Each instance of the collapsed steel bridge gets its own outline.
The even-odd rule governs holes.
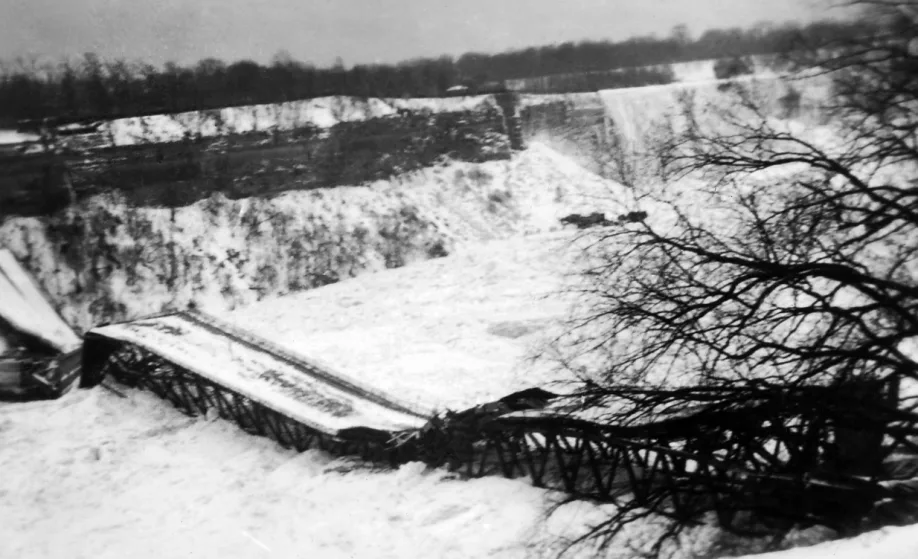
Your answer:
[[[897,497],[883,471],[883,461],[898,453],[916,453],[913,424],[881,399],[873,398],[868,419],[848,412],[878,390],[876,386],[848,388],[811,387],[763,397],[741,406],[711,406],[641,424],[611,425],[578,417],[551,402],[564,400],[538,388],[524,391],[487,405],[434,417],[431,410],[393,398],[311,359],[304,358],[234,326],[199,313],[179,312],[95,328],[84,337],[82,387],[97,386],[109,374],[123,384],[152,391],[189,415],[215,413],[254,434],[270,437],[284,446],[302,451],[311,448],[392,464],[418,460],[475,477],[490,475],[529,479],[534,485],[561,490],[578,497],[649,509],[671,518],[692,519],[713,511],[723,527],[737,532],[764,533],[786,529],[788,523],[821,524],[849,534],[878,504]],[[813,402],[832,401],[835,405],[811,407]]]
[[[51,299],[39,284],[8,249],[0,248],[0,401],[10,400],[14,401],[57,398],[73,386],[79,377],[81,339],[59,315],[51,303]]]
[[[191,416],[211,412],[237,423],[251,433],[271,437],[284,446],[301,450],[317,448],[341,454],[356,454],[365,458],[395,460],[398,454],[386,448],[390,433],[420,428],[431,414],[422,408],[393,398],[334,371],[329,367],[293,354],[265,340],[203,314],[180,312],[151,317],[131,322],[103,326],[89,331],[84,340],[82,388],[96,386],[109,374],[125,385],[150,390]]]
[[[828,387],[810,387],[744,407],[722,410],[699,409],[681,416],[628,425],[618,425],[577,418],[576,414],[543,409],[491,412],[470,410],[456,415],[418,446],[425,462],[449,467],[470,477],[490,475],[529,479],[536,485],[566,492],[575,497],[610,502],[632,509],[648,509],[669,518],[689,522],[714,512],[721,526],[735,533],[754,535],[781,533],[794,525],[824,525],[843,534],[855,533],[874,517],[916,518],[914,466],[898,477],[886,468],[891,460],[904,460],[918,465],[913,420],[888,410],[872,409],[870,420],[845,411],[864,397],[864,385],[851,391]],[[812,412],[801,403],[835,401],[824,413]],[[878,387],[868,384],[867,395]]]

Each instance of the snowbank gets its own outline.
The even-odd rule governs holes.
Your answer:
[[[902,527],[890,527],[867,533],[854,538],[823,543],[818,545],[797,548],[783,551],[753,555],[748,555],[739,559],[863,559],[869,557],[888,559],[911,559],[918,556],[918,525]]]
[[[420,464],[409,464],[395,471],[379,470],[312,450],[299,454],[282,449],[269,440],[248,435],[227,422],[188,418],[148,393],[128,391],[126,399],[101,389],[67,395],[63,401],[14,406],[0,404],[0,495],[0,556],[42,559],[69,557],[117,558],[216,557],[234,559],[266,557],[381,558],[547,557],[548,539],[541,518],[553,496],[522,481],[493,478],[459,482],[443,471],[426,471]],[[560,536],[581,526],[583,519],[573,514],[552,526]]]

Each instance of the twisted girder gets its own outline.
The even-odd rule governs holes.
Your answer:
[[[528,477],[537,485],[566,491],[575,495],[615,503],[625,507],[642,507],[672,518],[695,519],[708,512],[716,512],[724,527],[739,532],[766,533],[785,529],[790,523],[820,524],[845,532],[855,529],[879,502],[903,497],[892,493],[882,481],[883,458],[909,447],[914,424],[891,408],[885,415],[868,406],[872,419],[864,422],[845,396],[831,402],[832,389],[815,388],[792,395],[781,394],[780,405],[761,397],[745,406],[708,407],[680,417],[633,425],[605,425],[567,415],[532,410],[464,421],[476,425],[477,439],[460,427],[452,426],[453,444],[438,442],[438,461],[473,476],[497,474],[513,477]],[[439,436],[451,438],[449,427]],[[817,396],[817,405],[804,405]]]
[[[784,529],[793,523],[822,524],[845,532],[857,526],[875,503],[895,497],[881,481],[882,459],[893,452],[912,451],[914,424],[910,415],[861,395],[856,397],[824,387],[777,393],[760,392],[743,402],[741,397],[714,399],[688,413],[638,424],[606,424],[540,409],[550,397],[542,392],[433,419],[424,428],[400,430],[363,424],[334,429],[302,420],[308,415],[283,413],[288,408],[269,405],[264,395],[255,397],[136,344],[90,333],[84,352],[84,385],[94,385],[110,371],[120,382],[153,391],[189,415],[212,413],[233,421],[251,433],[271,437],[284,446],[299,449],[316,448],[394,464],[416,459],[474,476],[493,475],[530,479],[535,485],[561,490],[578,497],[614,502],[622,508],[641,507],[672,518],[691,520],[713,511],[727,529],[759,533]],[[187,319],[191,323],[245,343],[313,376],[316,365],[211,321]],[[355,390],[357,384],[345,380],[331,384],[353,396],[410,416],[415,410],[389,400],[383,393]],[[174,321],[159,327],[184,327],[184,322]]]
[[[340,455],[355,455],[366,459],[394,464],[401,461],[402,450],[392,443],[390,435],[370,428],[354,437],[348,430],[331,435],[272,409],[232,389],[223,386],[162,358],[148,351],[129,344],[120,344],[110,352],[99,374],[104,377],[107,373],[125,385],[147,390],[168,401],[181,411],[192,416],[212,414],[234,422],[251,434],[272,438],[284,447],[303,451],[314,448]]]

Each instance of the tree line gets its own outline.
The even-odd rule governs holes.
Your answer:
[[[190,66],[168,63],[160,68],[147,63],[105,59],[90,53],[81,57],[50,63],[26,58],[0,63],[0,126],[9,126],[20,120],[53,117],[68,119],[110,118],[166,112],[175,112],[260,103],[272,103],[331,95],[367,97],[443,96],[451,86],[464,85],[475,91],[484,84],[531,77],[667,64],[686,61],[784,52],[808,42],[850,36],[864,31],[850,22],[826,21],[801,26],[761,24],[750,28],[713,29],[693,39],[685,26],[676,26],[667,37],[639,37],[617,42],[603,41],[572,42],[510,51],[496,54],[468,53],[458,57],[421,58],[390,65],[355,65],[347,69],[340,58],[334,66],[321,68],[294,59],[289,53],[279,52],[268,65],[246,60],[229,63],[210,57]],[[632,72],[638,82],[647,78]]]

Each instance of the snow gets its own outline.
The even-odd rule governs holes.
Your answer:
[[[902,527],[889,527],[867,533],[854,538],[823,543],[816,545],[769,553],[745,556],[744,559],[863,559],[869,557],[888,559],[911,559],[918,556],[918,525]]]
[[[691,61],[671,65],[676,82],[692,82],[710,80],[715,78],[714,67],[717,62],[716,58],[707,60]]]
[[[91,557],[95,559],[185,557],[222,557],[227,559],[267,557],[377,558],[478,557],[517,558],[547,556],[548,535],[562,535],[576,526],[572,518],[552,524],[559,533],[546,535],[541,516],[553,496],[524,482],[495,478],[461,481],[442,471],[428,471],[418,464],[408,464],[393,472],[311,451],[300,454],[284,450],[269,440],[247,435],[227,422],[187,418],[149,394],[129,390],[125,399],[101,389],[71,394],[62,401],[0,407],[0,519],[0,556],[26,559]]]
[[[274,198],[231,200],[217,196],[177,210],[129,207],[118,197],[102,196],[86,201],[74,210],[80,225],[56,224],[58,228],[73,227],[64,239],[41,218],[11,218],[0,224],[0,242],[32,271],[54,300],[67,302],[61,312],[66,321],[84,331],[95,324],[186,307],[191,301],[210,313],[294,290],[314,274],[345,278],[384,269],[390,261],[411,262],[428,259],[431,248],[440,242],[448,251],[461,244],[560,229],[559,218],[572,212],[616,211],[614,200],[628,196],[621,186],[593,175],[543,146],[535,145],[509,160],[477,164],[453,161],[367,185],[287,192]],[[80,257],[81,251],[106,257]]]
[[[312,451],[296,456],[267,440],[247,435],[225,422],[186,418],[150,394],[124,389],[127,399],[102,389],[68,394],[61,401],[0,407],[0,517],[12,519],[0,525],[0,556],[45,558],[62,557],[154,557],[182,555],[236,558],[259,556],[382,557],[552,557],[558,546],[606,516],[606,509],[585,502],[566,506],[546,520],[547,509],[562,496],[533,487],[525,481],[491,478],[461,482],[442,470],[429,471],[414,463],[389,472]],[[445,359],[422,359],[424,367],[404,372],[403,387],[420,386],[458,405],[485,394],[475,391],[458,398],[457,394],[483,380],[492,394],[503,395],[515,384],[541,384],[533,375],[513,380],[506,370],[519,366],[529,346],[563,314],[564,303],[550,297],[563,281],[570,232],[470,245],[448,257],[354,279],[292,297],[268,301],[230,315],[235,318],[260,315],[274,322],[265,330],[294,341],[298,350],[330,360],[358,353],[367,373],[381,375],[392,363],[378,357],[389,352],[431,350]],[[386,331],[405,337],[387,348],[375,335]],[[324,347],[315,334],[326,328],[332,329]],[[184,329],[187,345],[197,345],[197,336]],[[427,347],[414,348],[417,338],[428,335]],[[367,320],[366,332],[354,327]],[[593,557],[588,551],[572,557]]]
[[[897,349],[904,354],[908,358],[917,363],[918,363],[918,336],[912,336],[914,337],[907,338],[901,341]]]
[[[36,141],[40,139],[39,135],[33,134],[21,133],[15,130],[9,129],[0,129],[0,145],[12,144],[16,144]]]
[[[46,340],[61,352],[66,353],[80,347],[81,340],[58,315],[33,280],[22,268],[9,250],[0,249],[0,318],[19,330]],[[4,348],[0,347],[0,355]]]
[[[428,470],[414,463],[389,471],[315,451],[296,454],[220,420],[185,417],[151,394],[123,388],[125,399],[103,388],[67,394],[61,401],[0,406],[0,518],[0,556],[46,559],[69,557],[222,557],[229,559],[256,557],[481,557],[516,558],[553,557],[559,546],[605,518],[610,509],[585,502],[568,504],[546,518],[548,507],[563,496],[533,487],[525,481],[494,478],[462,481],[441,470]],[[488,361],[493,373],[504,367],[512,369],[526,353],[523,348],[563,313],[563,301],[545,297],[562,284],[570,233],[557,233],[471,245],[446,258],[361,277],[295,296],[270,300],[231,314],[242,325],[275,318],[269,330],[304,351],[343,362],[350,353],[361,353],[371,375],[391,365],[378,356],[412,349],[420,337],[449,361],[424,361],[495,382],[480,370],[478,358]],[[893,559],[913,557],[918,543],[918,527],[880,530],[859,538],[769,555],[767,559],[855,558],[874,552]],[[448,372],[432,368],[423,388],[450,397],[472,378],[448,382]],[[710,530],[699,530],[688,541],[684,559],[692,549],[702,551],[716,539]],[[653,533],[652,527],[640,525],[626,535],[638,545]],[[612,547],[606,556],[623,558],[636,556],[624,543]],[[377,340],[385,324],[403,340]],[[575,548],[572,558],[600,557],[589,548]],[[321,330],[330,330],[323,347]],[[509,388],[493,384],[494,392]],[[418,378],[404,380],[412,387]]]
[[[230,107],[217,110],[193,111],[117,119],[104,124],[101,133],[113,146],[180,141],[189,136],[206,137],[255,132],[283,131],[309,127],[327,129],[341,123],[359,121],[396,115],[401,110],[440,112],[476,111],[496,104],[491,96],[455,98],[384,99],[376,98],[363,99],[340,96],[332,96],[282,103]]]
[[[124,389],[126,399],[100,388],[68,394],[60,401],[0,406],[0,519],[0,556],[33,558],[218,556],[230,559],[254,557],[486,557],[509,558],[553,557],[559,546],[605,518],[610,509],[585,502],[568,504],[546,519],[548,507],[562,496],[530,486],[526,481],[495,478],[462,481],[441,470],[427,470],[417,463],[386,471],[313,451],[297,455],[266,439],[249,436],[227,422],[185,417],[148,393]],[[392,365],[379,357],[413,349],[419,341],[448,361],[419,358],[424,364],[458,370],[456,382],[448,382],[449,372],[430,368],[423,389],[442,393],[445,402],[482,379],[496,392],[539,379],[524,376],[501,387],[495,373],[525,360],[526,348],[564,313],[564,301],[550,297],[564,281],[570,233],[559,232],[467,246],[448,257],[357,278],[291,297],[267,300],[229,315],[241,325],[274,320],[266,330],[303,351],[343,363],[351,355],[372,376]],[[913,556],[918,539],[915,527],[882,530],[851,540],[773,554],[768,559],[854,558],[873,552],[895,559]],[[693,533],[682,559],[692,550],[702,551],[716,539],[709,529]],[[638,544],[653,533],[652,526],[639,525],[626,535]],[[607,556],[623,558],[637,556],[624,543],[612,546]],[[589,548],[575,548],[574,558],[601,557]],[[473,390],[455,399],[459,403],[484,395]],[[404,339],[377,340],[385,330]],[[492,373],[482,373],[478,359],[487,361]],[[417,376],[403,385],[415,386]]]
[[[495,478],[461,481],[441,470],[429,471],[414,463],[391,472],[311,451],[299,455],[281,449],[270,441],[245,434],[227,422],[187,418],[150,394],[123,388],[127,399],[101,388],[68,394],[61,401],[0,407],[0,517],[8,520],[0,524],[0,556],[36,558],[218,556],[230,559],[248,557],[489,557],[508,558],[549,557],[563,539],[583,532],[585,523],[603,516],[602,508],[587,504],[563,508],[545,524],[546,510],[560,496],[531,486],[526,481]],[[416,337],[429,328],[438,340],[459,341],[470,333],[478,333],[454,351],[445,365],[455,367],[461,359],[471,360],[479,348],[494,374],[523,354],[525,345],[546,321],[561,314],[562,305],[541,298],[556,287],[558,273],[551,264],[565,262],[560,251],[570,234],[558,234],[491,242],[480,248],[470,245],[449,257],[351,280],[307,293],[311,298],[287,297],[251,309],[266,315],[274,309],[296,309],[262,332],[285,333],[300,352],[330,357],[310,335],[335,322],[346,329],[351,321],[369,319],[368,334],[339,334],[339,345],[375,367],[373,336],[387,320],[400,319],[386,330]],[[456,389],[435,372],[425,385],[447,395]],[[360,305],[369,305],[363,314],[341,314]],[[440,324],[410,322],[428,315]],[[302,339],[289,329],[298,325],[305,329]]]
[[[271,332],[272,340],[287,348],[314,357],[381,390],[433,408],[463,409],[500,398],[515,391],[534,386],[550,387],[569,378],[548,361],[533,359],[566,318],[569,303],[563,295],[567,271],[572,269],[571,247],[573,239],[568,231],[483,243],[462,248],[448,257],[421,262],[397,269],[367,274],[343,282],[289,296],[272,298],[226,313],[224,318],[251,332]]]
[[[709,79],[689,82],[599,91],[600,95],[616,132],[635,149],[642,152],[650,151],[650,142],[654,137],[657,126],[671,122],[679,129],[682,120],[680,98],[689,94],[695,103],[695,115],[704,125],[709,125],[714,121],[712,108],[721,107],[736,100],[729,91],[721,91],[720,87],[728,83],[741,84],[769,115],[781,111],[780,100],[792,88],[801,94],[800,107],[800,118],[805,122],[812,121],[818,107],[828,96],[829,81],[825,78],[809,78],[779,79],[773,76],[761,76],[753,75],[724,80]]]
[[[132,145],[142,143],[175,142],[190,137],[213,137],[222,135],[291,130],[306,127],[326,129],[344,122],[358,121],[395,115],[401,110],[440,112],[479,111],[496,105],[495,97],[488,95],[438,98],[369,98],[365,99],[342,96],[331,96],[272,104],[250,105],[203,111],[192,111],[116,119],[105,123],[98,134],[111,145]],[[678,83],[710,82],[714,80],[713,67],[716,60],[703,60],[672,65]],[[0,143],[15,143],[37,139],[10,131],[0,130]],[[773,75],[766,67],[764,60],[754,57],[758,69],[757,76],[766,78]]]
[[[100,291],[135,315],[194,300],[223,318],[407,400],[454,410],[496,398],[514,390],[566,380],[550,360],[533,360],[542,344],[556,334],[570,307],[562,291],[577,256],[570,233],[558,231],[557,218],[569,212],[604,211],[613,215],[635,203],[624,188],[591,175],[538,144],[512,160],[479,165],[451,163],[373,185],[286,194],[268,201],[212,199],[180,210],[135,209],[132,217],[116,201],[97,199],[85,211],[108,212],[149,228],[143,261],[164,263],[168,258],[154,251],[157,235],[198,264],[173,287],[162,279],[162,271],[113,271]],[[606,517],[610,509],[583,502],[567,506],[545,521],[547,506],[560,496],[519,481],[494,478],[466,481],[412,463],[392,472],[314,452],[294,454],[267,440],[247,435],[226,422],[186,418],[149,394],[126,389],[124,399],[102,388],[68,394],[60,401],[0,406],[0,551],[2,557],[256,557],[549,557],[559,544]],[[94,323],[99,292],[90,290],[82,301],[71,293],[74,274],[68,275],[40,221],[16,218],[0,226],[0,237],[19,258],[26,257],[57,296],[75,301],[66,314],[84,325]],[[451,255],[438,259],[413,258],[403,269],[383,270],[381,243],[384,219],[410,206],[432,226],[431,238],[450,240]],[[882,529],[857,538],[765,555],[767,559],[853,558],[873,555],[897,559],[918,556],[918,526]],[[308,239],[311,258],[327,258],[328,266],[356,278],[287,297],[283,288],[257,283],[258,270],[270,265],[282,281],[304,269],[288,266],[289,239]],[[304,121],[319,127],[387,107],[372,104],[339,107],[330,101],[305,108],[291,105],[287,111],[259,108],[227,114],[239,130]],[[601,94],[618,123],[631,123],[634,135],[678,89],[660,87],[657,101],[641,100],[638,90]],[[98,237],[125,254],[136,245],[137,233],[122,223]],[[151,126],[164,138],[191,129],[175,119]],[[609,557],[632,557],[638,555],[623,544],[611,547]],[[692,540],[700,553],[711,540],[710,530]],[[257,286],[268,296],[259,302],[250,292]],[[653,531],[639,524],[634,539]],[[353,234],[359,226],[369,231],[365,239]],[[348,250],[366,246],[353,261]],[[285,216],[282,226],[265,216]],[[259,224],[249,231],[243,216]],[[587,549],[574,557],[598,556]]]

